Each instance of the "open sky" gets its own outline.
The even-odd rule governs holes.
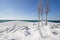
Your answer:
[[[39,0],[0,0],[0,19],[14,19],[25,20],[29,19],[27,20],[33,19],[37,19],[38,15],[38,4]],[[57,20],[55,19],[60,20],[60,0],[49,0],[50,7],[49,8],[50,10],[48,14],[48,19],[52,20],[51,19]],[[43,18],[45,18],[45,12],[46,4],[46,0],[43,0]]]

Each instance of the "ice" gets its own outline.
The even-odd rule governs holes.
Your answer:
[[[52,23],[48,22],[48,25],[43,25],[43,28],[42,26],[38,27],[37,23],[35,23],[36,25],[31,24],[33,23],[27,22],[15,21],[11,21],[13,22],[3,23],[2,25],[0,24],[1,27],[0,28],[0,36],[0,40],[60,40],[60,25],[57,23]],[[4,25],[6,26],[3,27],[1,26]],[[5,28],[3,29],[1,29],[1,28]],[[9,24],[11,25],[8,25]],[[12,26],[12,24],[13,24],[13,25]],[[7,26],[9,27],[6,27]]]

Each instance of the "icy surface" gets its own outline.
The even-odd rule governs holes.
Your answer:
[[[1,23],[0,26],[0,40],[60,40],[60,22],[59,24],[57,23],[48,23],[48,25],[43,25],[43,28],[42,26],[38,27],[37,24],[38,23],[34,23],[37,25],[33,25],[32,23],[22,22],[9,22],[7,23]]]

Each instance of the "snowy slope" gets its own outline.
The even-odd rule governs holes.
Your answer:
[[[43,27],[39,27],[38,29],[37,23],[35,23],[36,25],[31,24],[33,23],[26,22],[16,21],[12,21],[14,22],[1,23],[0,26],[0,40],[60,40],[60,23],[48,23],[48,25],[43,25]]]

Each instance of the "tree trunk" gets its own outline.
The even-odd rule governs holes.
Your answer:
[[[47,13],[46,15],[46,26],[47,24]]]
[[[40,27],[40,12],[38,15],[38,27]]]

